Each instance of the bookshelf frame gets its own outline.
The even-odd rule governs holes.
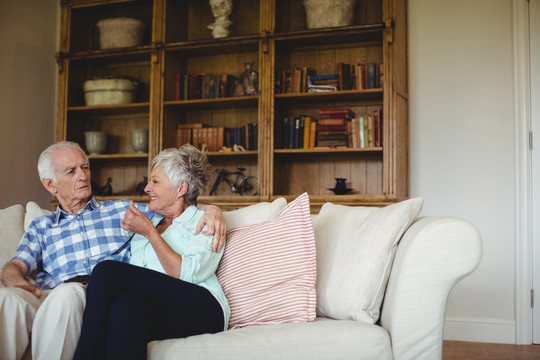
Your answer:
[[[78,141],[84,147],[82,131],[98,129],[114,131],[115,151],[89,157],[95,182],[102,185],[112,172],[114,196],[99,199],[127,198],[145,202],[147,198],[135,196],[134,190],[142,175],[148,174],[151,160],[163,148],[175,146],[174,133],[176,124],[201,121],[211,126],[242,126],[248,123],[257,123],[258,149],[241,152],[208,152],[209,159],[216,168],[246,167],[246,174],[258,176],[259,195],[249,197],[224,194],[209,197],[207,192],[200,197],[200,201],[217,204],[228,210],[282,197],[292,200],[303,191],[309,191],[313,213],[325,202],[349,205],[381,206],[406,199],[409,195],[407,53],[407,0],[357,0],[353,25],[332,28],[307,29],[302,0],[235,0],[230,37],[215,40],[205,26],[213,20],[208,3],[194,0],[62,0],[60,47],[57,57],[59,75],[58,82],[56,140]],[[275,149],[275,126],[281,117],[305,113],[313,115],[322,107],[347,107],[360,112],[378,108],[383,112],[382,146],[369,148]],[[276,70],[283,66],[313,66],[326,70],[338,61],[376,61],[383,64],[383,89],[345,90],[328,93],[276,93]],[[172,94],[174,72],[213,72],[240,75],[246,58],[254,59],[259,76],[259,95],[205,99],[175,100]],[[135,103],[123,105],[84,106],[82,82],[88,72],[106,73],[114,70],[143,77],[143,96]],[[143,44],[137,47],[100,50],[94,22],[98,19],[120,15],[142,17],[147,27]],[[149,128],[149,149],[147,154],[135,154],[129,147],[129,129],[143,126]],[[347,195],[334,195],[330,190],[336,177],[345,177],[354,191]]]

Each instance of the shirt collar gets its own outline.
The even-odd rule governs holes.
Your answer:
[[[96,197],[92,195],[90,199],[86,204],[77,214],[81,214],[87,211],[90,211],[98,209],[101,205],[101,204],[97,199]],[[63,217],[67,218],[75,214],[65,212],[62,208],[63,207],[59,204],[57,207],[56,214],[55,219],[56,217],[56,222],[57,226],[58,224]]]
[[[191,222],[191,218],[195,215],[197,211],[197,207],[193,205],[190,205],[182,214],[173,220],[173,222],[180,223],[188,224]],[[157,213],[154,213],[156,214],[152,217],[152,221],[154,225],[156,227],[163,218],[163,216]]]

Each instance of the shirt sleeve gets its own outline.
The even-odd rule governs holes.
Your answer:
[[[224,250],[223,249],[218,253],[212,251],[211,246],[213,237],[204,235],[202,231],[199,235],[193,237],[185,249],[182,255],[181,275],[180,278],[181,280],[196,284],[203,282],[213,275],[217,269]]]
[[[31,225],[26,233],[22,237],[18,247],[12,260],[17,259],[21,261],[26,265],[27,269],[27,274],[37,269],[37,265],[41,260],[41,256],[42,250],[38,235],[35,229]]]

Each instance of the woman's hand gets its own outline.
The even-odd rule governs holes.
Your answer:
[[[135,206],[132,200],[130,203],[130,208],[125,211],[124,221],[121,222],[121,227],[125,230],[131,232],[136,233],[148,238],[152,231],[157,231],[150,219],[143,213],[135,207]]]
[[[227,229],[223,213],[219,207],[214,205],[202,204],[197,204],[198,208],[205,211],[198,224],[195,235],[199,234],[202,230],[205,224],[207,227],[207,231],[204,232],[204,235],[213,235],[212,248],[213,252],[220,252],[224,245],[225,244],[226,232]]]

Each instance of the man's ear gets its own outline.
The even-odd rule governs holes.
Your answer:
[[[55,185],[52,179],[42,179],[42,183],[48,192],[54,195],[57,193]]]

